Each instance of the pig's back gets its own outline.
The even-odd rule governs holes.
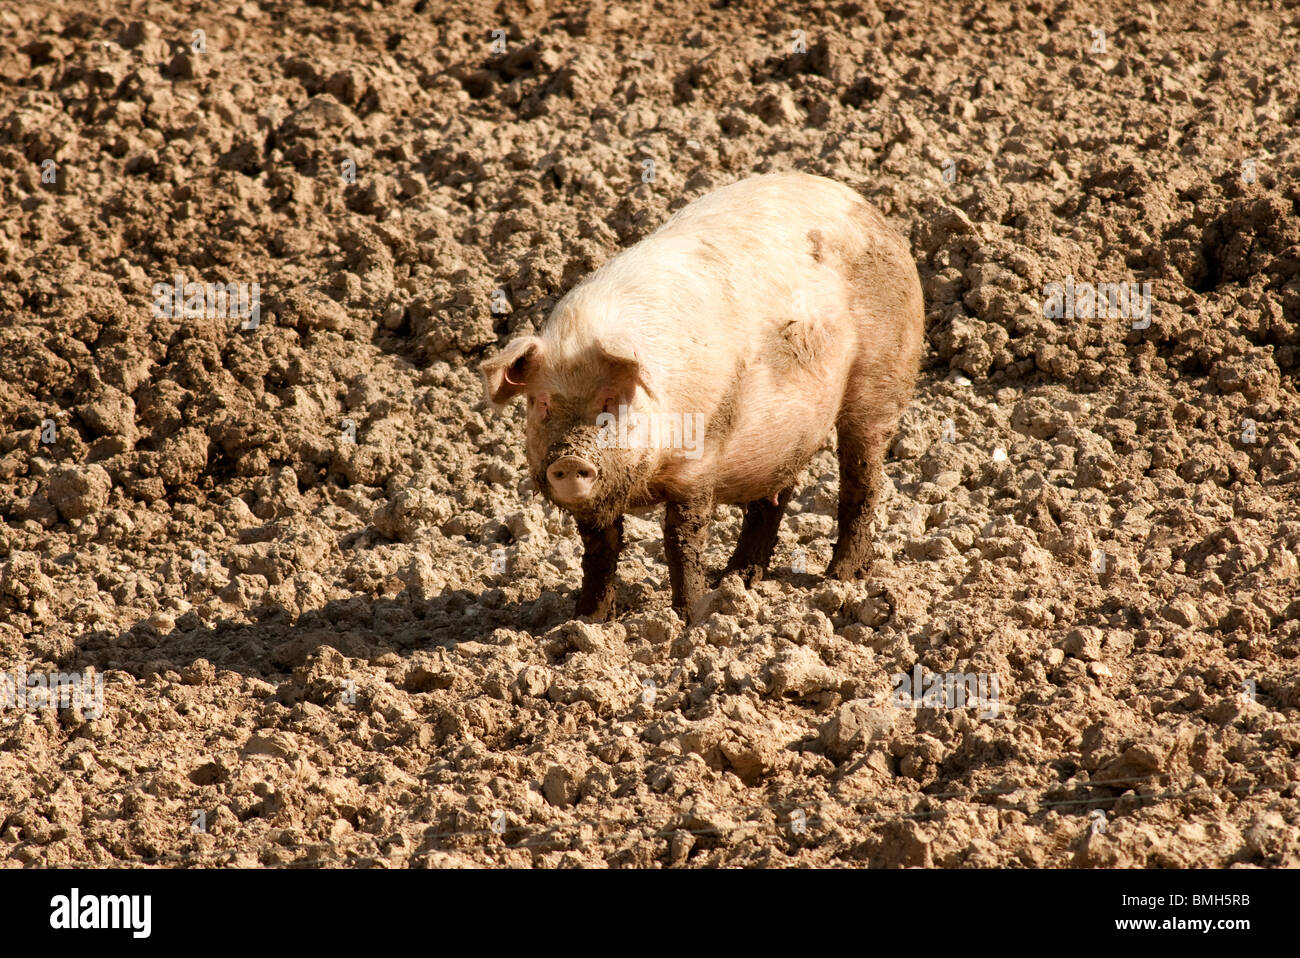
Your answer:
[[[671,216],[651,237],[686,229],[712,231],[718,230],[736,233],[750,231],[763,235],[796,237],[818,219],[830,220],[849,216],[855,208],[864,202],[861,197],[845,185],[824,177],[794,172],[755,175],[718,189],[694,201]]]
[[[558,339],[581,340],[590,335],[625,335],[648,344],[647,355],[660,361],[669,376],[679,363],[665,361],[676,354],[710,348],[727,353],[744,343],[760,343],[771,330],[783,328],[794,318],[818,326],[833,326],[847,295],[844,256],[862,247],[866,231],[862,216],[875,213],[855,192],[829,179],[800,173],[757,175],[714,191],[684,207],[654,232],[592,273],[570,292],[552,324]]]

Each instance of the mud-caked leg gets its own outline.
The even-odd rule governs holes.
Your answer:
[[[578,617],[585,616],[600,620],[608,619],[613,615],[617,564],[623,541],[623,521],[621,515],[611,525],[601,527],[579,523],[578,527],[583,542],[584,552],[582,562],[582,585],[575,612]]]
[[[666,507],[664,529],[664,545],[672,594],[672,605],[690,622],[690,611],[706,590],[707,586],[703,560],[712,508],[711,499],[701,497],[682,502],[667,502]]]
[[[828,577],[844,580],[863,579],[870,570],[874,556],[871,535],[871,521],[879,497],[883,463],[888,446],[896,427],[856,422],[842,418],[837,427],[840,482],[838,509],[839,534],[827,572]]]
[[[792,486],[781,491],[774,499],[757,500],[747,504],[741,530],[735,550],[724,572],[739,572],[744,582],[748,586],[760,581],[768,568],[778,540],[781,521],[792,493]]]

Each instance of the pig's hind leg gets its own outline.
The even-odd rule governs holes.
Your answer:
[[[831,578],[849,580],[865,578],[873,562],[871,522],[879,495],[885,455],[896,427],[894,423],[878,423],[853,416],[851,409],[842,413],[837,424],[838,453],[840,476],[838,508],[838,538],[826,575]]]
[[[747,587],[761,580],[768,568],[778,540],[780,524],[794,487],[786,487],[776,497],[757,500],[747,504],[741,529],[735,550],[722,574],[739,572]]]

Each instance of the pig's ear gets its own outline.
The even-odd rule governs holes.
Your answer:
[[[484,361],[479,367],[484,380],[486,398],[493,404],[500,405],[507,402],[519,393],[535,388],[542,367],[543,347],[541,340],[535,336],[525,336],[511,341],[501,353]]]
[[[602,372],[600,396],[616,403],[631,404],[636,389],[639,385],[650,397],[654,395],[649,370],[641,360],[636,350],[630,343],[612,340],[597,340],[596,348],[605,368]]]

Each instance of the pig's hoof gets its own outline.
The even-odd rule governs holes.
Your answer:
[[[615,616],[615,606],[612,601],[600,606],[595,606],[591,603],[580,600],[575,605],[573,619],[587,619],[594,622],[603,622],[612,620]]]
[[[702,612],[700,600],[696,599],[695,601],[682,605],[673,604],[672,609],[682,621],[687,628],[692,626],[703,620],[706,616],[699,614]]]
[[[872,560],[867,560],[866,562],[855,564],[844,561],[832,561],[826,572],[826,577],[843,581],[853,581],[867,578],[871,572]]]
[[[726,568],[712,577],[711,586],[716,589],[726,576],[732,574],[737,574],[746,588],[750,588],[762,581],[767,571],[763,565],[756,563],[734,566],[729,564]]]

